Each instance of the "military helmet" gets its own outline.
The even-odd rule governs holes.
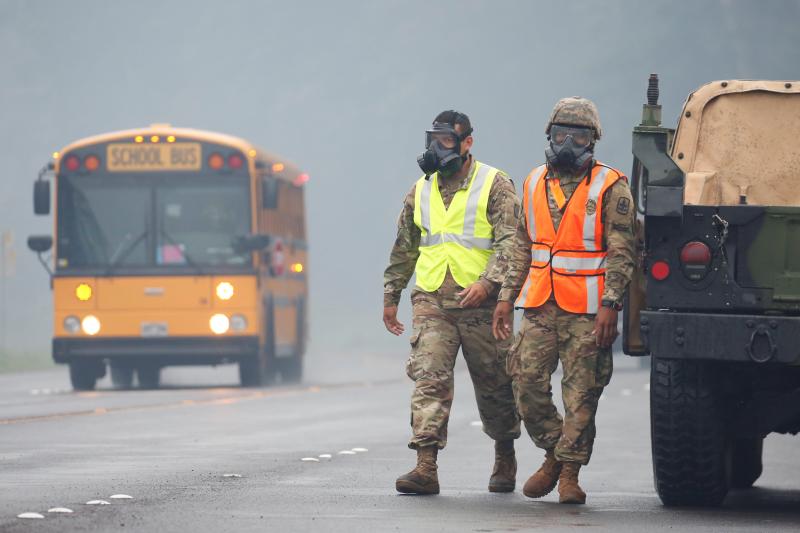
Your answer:
[[[578,96],[560,99],[554,106],[547,124],[545,133],[549,135],[552,124],[560,124],[576,126],[590,127],[594,129],[595,133],[595,140],[601,139],[602,131],[598,112],[594,103],[591,100]]]

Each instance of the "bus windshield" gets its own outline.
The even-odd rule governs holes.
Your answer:
[[[118,268],[158,267],[169,268],[181,266],[246,266],[250,264],[250,253],[236,248],[236,239],[250,233],[250,209],[248,180],[246,176],[184,176],[147,174],[124,176],[74,176],[61,178],[58,185],[58,246],[57,268],[105,268],[111,270]]]

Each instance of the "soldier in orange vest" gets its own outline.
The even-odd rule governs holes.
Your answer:
[[[595,416],[599,398],[612,373],[611,345],[617,335],[618,312],[634,267],[634,206],[627,179],[621,172],[594,160],[594,148],[602,133],[596,106],[588,99],[573,97],[560,100],[554,108],[546,128],[549,144],[546,150],[547,163],[534,169],[524,182],[523,213],[517,232],[515,246],[493,319],[493,334],[500,340],[511,336],[513,306],[525,309],[521,329],[509,353],[508,365],[518,409],[527,430],[536,445],[546,451],[544,465],[527,480],[522,492],[535,499],[548,494],[558,483],[560,503],[585,503],[586,496],[577,481],[580,467],[589,463],[595,434]],[[560,360],[563,369],[562,392],[565,412],[562,418],[552,401],[550,379]]]

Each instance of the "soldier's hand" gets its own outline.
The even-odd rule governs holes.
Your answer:
[[[617,326],[618,320],[618,312],[611,308],[605,307],[601,307],[596,315],[594,333],[596,336],[596,342],[598,346],[605,348],[610,347],[618,334]]]
[[[504,340],[510,337],[513,332],[513,306],[512,302],[506,301],[499,301],[495,308],[493,316],[492,329],[494,337],[498,340]]]
[[[392,306],[390,307],[384,307],[383,316],[383,321],[387,330],[393,334],[399,336],[404,332],[404,325],[397,320],[397,306]]]
[[[462,308],[472,308],[480,306],[488,296],[488,293],[482,284],[478,281],[458,293],[455,295],[461,299],[460,303]]]

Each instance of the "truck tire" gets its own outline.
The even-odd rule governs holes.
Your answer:
[[[132,388],[134,373],[134,368],[128,364],[116,363],[110,363],[110,372],[112,384],[115,388],[124,390]]]
[[[750,488],[761,475],[763,467],[762,461],[763,445],[763,438],[756,438],[752,439],[740,439],[733,442],[732,462],[731,487],[739,489]]]
[[[663,504],[667,506],[716,506],[722,503],[730,487],[731,459],[729,440],[727,436],[722,396],[714,378],[715,373],[707,362],[659,359],[655,353],[652,358],[650,396],[652,452],[655,488]]]
[[[86,391],[95,389],[98,376],[97,364],[92,362],[75,361],[69,364],[70,375],[70,379],[73,389],[79,391]]]
[[[137,368],[137,375],[140,388],[145,389],[158,389],[160,385],[160,379],[161,367],[154,365],[142,365]]]

